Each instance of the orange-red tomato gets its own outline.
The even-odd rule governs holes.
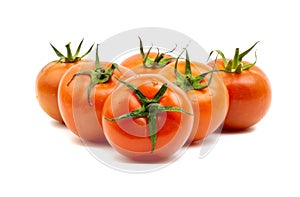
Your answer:
[[[194,118],[193,131],[190,136],[188,142],[197,141],[204,138],[215,131],[220,125],[221,127],[226,115],[228,108],[228,94],[227,90],[218,74],[218,73],[210,73],[204,78],[199,83],[203,85],[207,85],[209,86],[202,89],[193,89],[185,90],[188,97],[192,104],[194,113]],[[205,73],[209,72],[213,69],[207,65],[201,63],[195,62],[191,62],[190,64],[192,76],[198,76]],[[177,62],[173,62],[166,67],[159,73],[165,77],[172,82],[176,82],[176,76],[174,73],[174,69]],[[177,65],[177,71],[182,74],[186,73],[185,72],[186,66],[186,61],[179,61]],[[208,84],[209,79],[211,76],[213,74],[210,84]]]
[[[228,90],[229,96],[229,109],[224,124],[224,129],[231,130],[243,130],[248,128],[252,126],[261,120],[265,115],[270,107],[272,94],[271,89],[270,83],[267,77],[263,71],[255,65],[257,60],[253,63],[247,62],[242,59],[256,46],[258,42],[257,42],[248,49],[241,53],[239,52],[239,48],[236,48],[235,53],[233,59],[227,59],[223,53],[219,50],[215,50],[222,58],[210,63],[211,66],[215,64],[216,68],[222,71],[220,74]],[[257,57],[255,52],[255,58]]]
[[[41,107],[49,116],[58,121],[63,121],[58,107],[57,96],[58,87],[60,80],[63,75],[69,68],[82,63],[85,62],[93,62],[89,60],[83,60],[73,63],[51,62],[45,66],[38,74],[36,81],[36,96],[39,103]]]
[[[148,115],[158,108],[169,106],[176,107],[185,110],[185,112],[193,113],[191,104],[186,95],[182,90],[161,76],[152,74],[143,74],[127,79],[126,83],[133,85],[146,97],[142,100],[147,100],[147,105],[142,104],[136,93],[123,84],[117,87],[105,102],[103,109],[103,127],[104,133],[109,143],[120,153],[134,160],[158,160],[168,158],[182,147],[191,133],[193,122],[193,116],[182,112],[174,111],[162,111],[154,116]],[[158,102],[151,102],[157,94],[167,83],[167,88],[163,95]],[[137,109],[146,111],[144,116],[134,117]],[[113,121],[113,119],[129,113],[133,115],[131,117]],[[151,133],[154,126],[156,127],[155,131],[153,135]],[[150,124],[153,120],[155,118],[155,124]],[[149,116],[153,118],[150,121]]]
[[[268,110],[270,106],[271,102],[271,88],[270,83],[266,75],[261,69],[256,66],[253,66],[248,69],[244,70],[240,73],[233,73],[219,72],[228,90],[229,96],[229,109],[224,124],[224,129],[233,130],[241,130],[246,129],[252,126],[258,122],[264,117]],[[225,68],[224,63],[222,59],[218,59],[216,62],[216,68],[222,70]],[[246,61],[242,61],[243,65],[251,64]]]
[[[79,64],[69,69],[62,78],[59,85],[58,94],[58,100],[59,108],[66,126],[75,134],[84,140],[95,141],[101,141],[105,140],[103,132],[101,120],[102,116],[102,110],[105,99],[110,95],[118,83],[118,82],[114,77],[121,78],[122,74],[118,70],[114,70],[108,82],[95,84],[93,87],[89,87],[91,83],[91,76],[87,74],[78,75],[74,77],[75,74],[82,72],[95,71],[95,63],[89,63]],[[107,71],[113,64],[105,62],[100,63]],[[118,67],[122,73],[126,73],[129,70],[123,67]],[[91,88],[90,94],[88,94],[88,89]]]
[[[50,62],[44,67],[40,71],[37,76],[35,85],[36,93],[36,97],[41,107],[49,116],[58,121],[63,121],[62,117],[59,110],[57,101],[58,97],[58,92],[57,94],[59,83],[61,78],[68,69],[79,64],[84,63],[93,62],[90,60],[83,60],[82,58],[88,54],[91,50],[93,46],[81,57],[78,56],[83,40],[82,40],[77,49],[77,53],[73,55],[69,51],[67,57],[63,56],[53,45],[51,45],[55,52],[60,58],[60,60]],[[71,49],[70,48],[70,42],[66,46],[67,50]]]

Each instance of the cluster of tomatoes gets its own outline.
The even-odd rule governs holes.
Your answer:
[[[67,51],[66,57],[52,45],[53,49],[60,59],[49,63],[39,72],[36,81],[36,89],[37,99],[41,107],[50,117],[65,124],[71,131],[84,140],[99,142],[107,140],[112,147],[125,156],[137,160],[158,160],[166,158],[174,154],[185,144],[193,143],[206,137],[222,126],[226,130],[242,130],[250,127],[258,122],[267,112],[271,102],[271,88],[267,76],[254,64],[242,60],[255,47],[256,43],[247,50],[241,53],[237,47],[233,59],[227,59],[220,50],[212,51],[222,57],[205,64],[190,60],[186,47],[176,58],[171,51],[162,53],[156,52],[151,52],[151,48],[145,52],[140,38],[140,52],[127,58],[119,64],[99,61],[98,50],[98,44],[96,51],[96,60],[82,59],[93,49],[92,45],[84,55],[79,56],[80,51],[83,40],[79,44],[75,54],[71,53],[70,43],[66,45]]]

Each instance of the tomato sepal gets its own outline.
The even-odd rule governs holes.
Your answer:
[[[227,72],[236,73],[240,73],[252,67],[256,64],[257,60],[257,55],[255,51],[255,61],[252,63],[251,63],[244,65],[243,62],[243,58],[260,42],[258,41],[257,41],[248,49],[241,53],[239,52],[239,48],[236,48],[235,53],[233,59],[227,60],[227,59],[222,51],[218,50],[215,50],[210,53],[209,58],[213,52],[215,52],[219,55],[220,55],[223,61],[226,73]]]
[[[50,43],[50,44],[52,48],[56,54],[60,59],[55,61],[65,63],[72,63],[80,61],[83,58],[90,53],[94,45],[94,43],[88,50],[88,51],[81,56],[79,56],[79,55],[83,41],[85,39],[82,39],[76,50],[75,54],[73,56],[70,46],[71,42],[70,42],[66,45],[65,46],[67,50],[67,56],[65,56],[57,49]]]
[[[112,63],[111,67],[106,70],[105,69],[104,67],[100,65],[100,62],[98,52],[98,44],[97,43],[96,54],[95,69],[93,70],[87,70],[74,74],[70,80],[67,84],[68,85],[73,81],[75,77],[82,75],[86,75],[90,76],[91,80],[87,90],[88,99],[88,103],[91,107],[92,106],[90,96],[92,90],[97,84],[101,84],[109,82],[113,74],[114,70],[116,70],[116,69],[122,74],[121,70],[119,68],[118,64],[114,63]]]
[[[164,53],[160,53],[159,50],[159,48],[157,48],[158,51],[156,56],[154,59],[150,59],[149,56],[150,53],[153,47],[151,46],[145,55],[143,44],[142,41],[140,37],[138,37],[139,39],[139,45],[140,53],[142,57],[143,61],[143,66],[147,68],[158,69],[156,68],[161,68],[165,67],[168,63],[176,59],[176,58],[173,57],[167,58],[164,59],[165,55],[169,53],[171,53],[178,47],[176,46],[172,49]]]
[[[219,72],[219,71],[214,69],[208,72],[195,76],[193,76],[191,69],[191,62],[190,62],[188,53],[187,49],[183,49],[186,51],[185,66],[185,73],[183,74],[179,73],[177,69],[178,62],[181,55],[182,55],[183,51],[181,53],[176,59],[174,69],[174,73],[176,77],[176,81],[174,82],[173,83],[178,86],[186,92],[189,90],[200,90],[208,87],[212,80],[213,75],[212,74],[214,72]],[[201,84],[201,83],[208,74],[209,74],[211,73],[211,75],[207,83],[203,84]]]
[[[178,107],[174,106],[163,106],[159,104],[159,102],[166,91],[168,87],[167,83],[164,83],[152,99],[148,99],[138,88],[131,84],[116,78],[116,79],[130,89],[136,95],[138,99],[141,104],[141,108],[119,116],[114,118],[110,118],[104,117],[105,120],[113,122],[129,118],[133,118],[146,117],[147,120],[149,125],[149,134],[152,146],[151,149],[151,154],[155,150],[157,133],[156,123],[157,123],[156,119],[157,115],[158,114],[162,112],[179,112],[184,113],[190,115],[194,115]]]

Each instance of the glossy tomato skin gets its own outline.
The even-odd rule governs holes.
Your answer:
[[[125,67],[129,68],[137,74],[156,74],[163,68],[148,68],[143,65],[143,59],[141,54],[136,54],[129,57],[122,61],[121,65]],[[150,52],[148,58],[154,60],[158,53],[154,52]],[[173,58],[172,57],[172,56],[168,54],[165,54],[163,59]],[[172,62],[174,60],[170,60],[166,65]]]
[[[140,108],[141,104],[137,98],[128,87],[121,85],[106,99],[103,111],[103,127],[106,138],[113,148],[123,155],[134,160],[150,161],[154,161],[168,158],[180,149],[184,144],[189,136],[190,135],[193,123],[193,117],[194,116],[178,112],[162,112],[157,115],[157,139],[155,148],[153,152],[150,151],[152,146],[150,138],[147,119],[145,117],[135,118],[134,119],[130,118],[112,122],[105,118],[113,118]],[[158,104],[165,106],[176,106],[181,108],[188,112],[192,113],[192,106],[184,92],[180,89],[161,76],[150,74],[144,74],[129,78],[126,82],[135,85],[147,98],[151,99],[161,87],[163,83],[168,83],[168,89]]]
[[[194,113],[194,118],[193,131],[189,138],[188,143],[197,141],[203,139],[210,134],[217,130],[223,123],[227,113],[228,109],[229,101],[227,89],[223,83],[221,78],[218,73],[213,73],[213,77],[210,85],[206,88],[199,90],[188,90],[186,93],[189,99],[192,104]],[[207,65],[197,62],[191,62],[191,68],[193,76],[195,76],[211,71],[211,67]],[[175,62],[170,64],[162,70],[159,74],[163,75],[169,80],[173,82],[176,81],[176,77],[174,73]],[[179,61],[177,65],[177,69],[179,73],[183,74],[185,72],[186,62],[184,61]],[[210,76],[209,73],[201,84],[207,84]]]
[[[58,96],[58,102],[62,117],[66,125],[71,131],[82,139],[85,140],[98,142],[99,141],[105,141],[105,138],[103,132],[101,120],[104,101],[113,90],[119,82],[114,77],[121,78],[122,75],[119,71],[115,70],[111,78],[107,83],[99,84],[95,85],[92,89],[90,95],[90,105],[88,102],[88,95],[87,93],[89,84],[91,83],[91,77],[88,75],[79,75],[75,77],[71,80],[74,74],[82,71],[91,70],[91,71],[95,69],[95,65],[94,62],[89,62],[82,64],[78,64],[69,69],[62,78],[59,85]],[[100,64],[107,68],[111,66],[111,63],[104,62]],[[125,73],[129,70],[120,66],[121,73]]]
[[[63,120],[58,107],[58,100],[57,102],[58,96],[58,88],[61,78],[67,70],[71,67],[75,66],[84,62],[93,62],[90,60],[80,60],[80,61],[73,63],[63,63],[56,61],[51,62],[46,65],[38,74],[36,80],[36,97],[41,107],[49,116],[58,121],[63,122]]]
[[[246,129],[254,125],[262,119],[265,115],[270,107],[272,94],[270,82],[264,72],[257,66],[253,66],[246,70],[243,70],[242,73],[228,73],[222,72],[220,73],[227,88],[229,93],[229,108],[228,113],[225,120],[224,127],[225,130],[241,130]],[[217,59],[216,65],[218,69],[224,69],[224,64],[222,59]],[[244,66],[250,62],[243,61]]]

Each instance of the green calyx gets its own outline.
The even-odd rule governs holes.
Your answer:
[[[208,74],[213,72],[217,70],[213,70],[196,76],[193,76],[191,69],[191,63],[189,59],[188,51],[185,48],[186,53],[185,66],[185,73],[183,74],[179,73],[177,69],[178,61],[183,52],[180,54],[176,60],[175,65],[174,72],[176,77],[176,81],[173,83],[178,86],[185,91],[194,90],[200,90],[205,88],[208,87],[211,82],[212,78],[213,75],[211,74],[210,78],[208,82],[209,83],[201,84],[201,83]]]
[[[66,63],[71,63],[80,61],[82,58],[89,54],[92,49],[94,45],[94,44],[90,47],[88,51],[81,56],[79,56],[80,50],[84,39],[82,39],[74,55],[72,53],[70,46],[71,43],[70,42],[66,45],[67,51],[67,56],[65,56],[59,51],[50,43],[51,47],[52,47],[56,54],[60,59],[56,61]]]
[[[245,51],[241,53],[239,52],[239,48],[236,48],[235,53],[233,59],[227,60],[225,56],[222,51],[218,50],[215,50],[215,53],[216,52],[221,56],[224,63],[225,69],[225,71],[233,73],[240,73],[244,70],[246,70],[250,68],[256,64],[257,58],[256,51],[255,54],[255,61],[252,63],[251,63],[244,65],[242,61],[242,59],[260,42],[258,41],[248,49]],[[211,54],[213,52],[212,50]]]
[[[133,91],[133,92],[137,97],[142,106],[138,109],[122,115],[118,117],[110,119],[109,118],[105,118],[106,120],[111,121],[117,121],[129,118],[136,118],[145,117],[147,118],[149,127],[151,144],[152,144],[151,153],[154,151],[156,145],[157,137],[157,114],[161,113],[162,112],[179,112],[184,113],[189,115],[193,115],[192,114],[176,106],[163,106],[159,104],[160,101],[162,97],[165,93],[167,89],[168,88],[167,83],[164,83],[159,90],[152,99],[148,99],[138,88],[133,85],[126,82],[118,79],[118,80],[131,90]]]
[[[105,69],[104,67],[100,65],[100,63],[98,53],[98,44],[96,50],[96,54],[95,69],[93,70],[88,70],[76,73],[77,74],[74,74],[70,81],[69,81],[67,85],[69,85],[74,78],[81,75],[86,75],[90,76],[91,80],[90,84],[89,84],[87,92],[88,98],[88,103],[91,107],[92,104],[91,103],[90,97],[91,91],[95,85],[99,84],[108,83],[111,78],[115,69],[116,69],[121,73],[122,73],[119,69],[118,64],[114,63],[111,66],[111,67],[106,70]]]
[[[173,60],[177,59],[172,57],[168,58],[165,58],[164,60],[164,56],[168,53],[174,52],[173,51],[177,48],[175,47],[171,50],[165,53],[160,53],[158,47],[157,50],[158,50],[157,55],[154,59],[149,58],[149,55],[152,49],[152,45],[149,49],[146,54],[145,54],[141,38],[139,36],[140,46],[140,53],[142,57],[143,61],[144,68],[145,67],[151,69],[156,69],[165,67],[165,66]]]

